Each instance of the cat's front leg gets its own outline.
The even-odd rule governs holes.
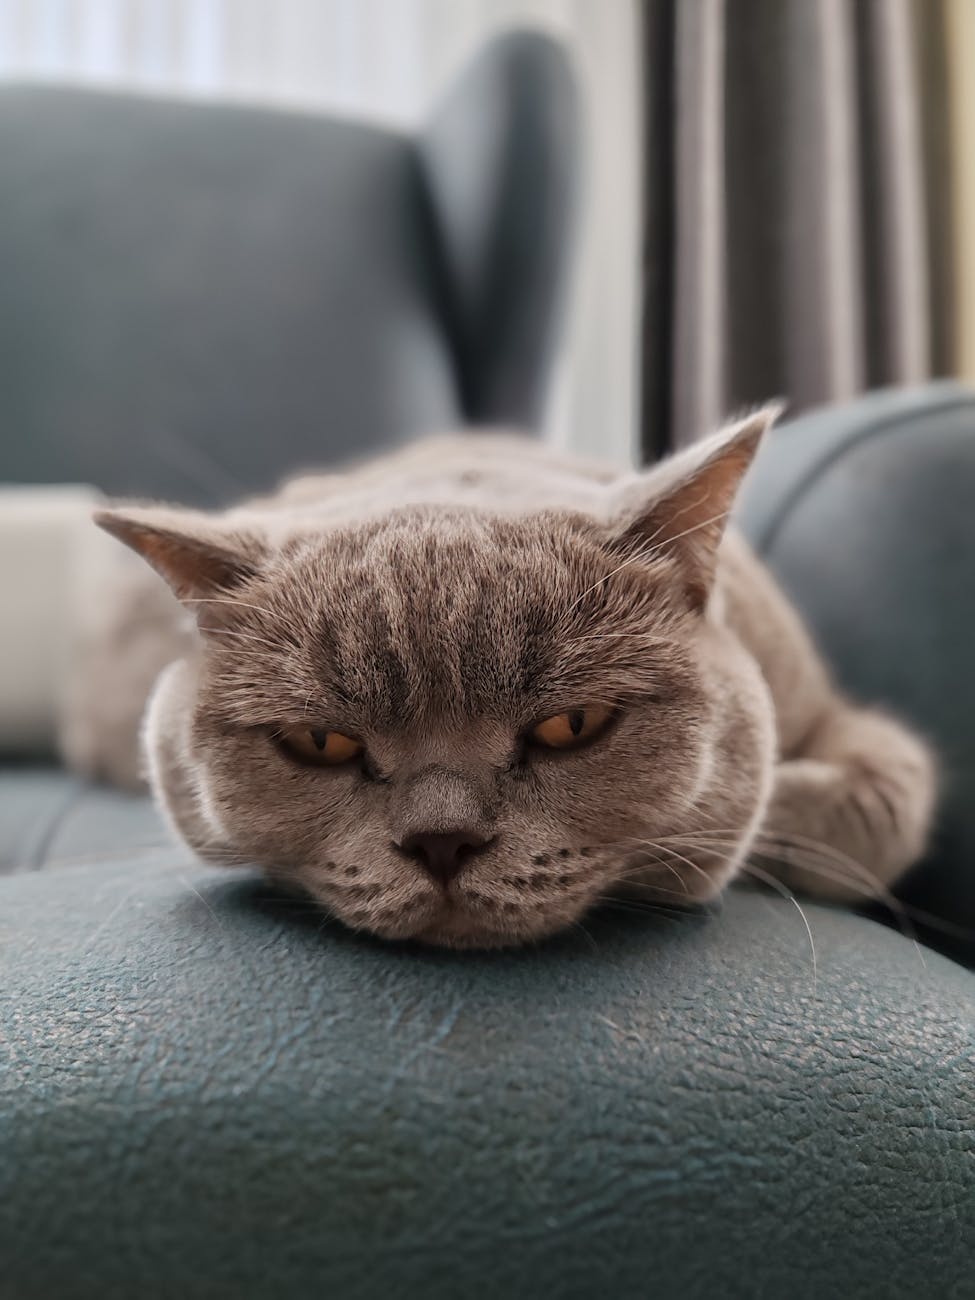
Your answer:
[[[897,878],[923,853],[936,798],[936,778],[933,758],[924,744],[899,724],[881,714],[839,704],[826,715],[804,743],[799,754],[778,764],[769,809],[751,855],[757,875],[768,871],[793,891],[815,897],[854,903],[883,895]]]

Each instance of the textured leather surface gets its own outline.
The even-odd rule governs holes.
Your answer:
[[[203,869],[131,862],[9,877],[0,882],[0,1005],[2,1009],[0,1297],[121,1297],[457,1297],[970,1296],[975,1235],[975,985],[967,972],[861,917],[809,907],[819,969],[814,976],[806,930],[791,904],[753,893],[732,893],[720,915],[672,920],[609,916],[533,951],[477,956],[392,947],[356,937],[242,879]]]
[[[786,424],[773,432],[748,479],[741,505],[742,523],[804,613],[840,682],[861,700],[886,705],[911,721],[933,742],[943,765],[943,793],[932,853],[897,891],[907,903],[942,917],[943,926],[923,930],[928,940],[975,964],[975,631],[975,393],[950,383],[912,391],[881,393]]]
[[[577,155],[564,57],[548,39],[524,34],[490,46],[448,101],[452,118],[462,123],[490,110],[491,130],[449,136],[436,121],[432,164],[420,159],[422,141],[359,123],[312,116],[35,86],[0,86],[0,285],[0,387],[5,436],[0,444],[0,479],[12,482],[91,482],[107,491],[211,502],[266,488],[285,473],[482,417],[531,427],[538,416],[557,318],[570,220],[568,188]],[[493,201],[486,211],[451,201],[454,169],[465,177],[474,169]],[[483,347],[483,383],[470,343]],[[450,279],[464,273],[463,291]]]
[[[23,870],[30,871],[70,862],[111,860],[131,856],[144,849],[157,849],[173,856],[172,841],[150,799],[90,785],[59,769],[4,766],[0,771],[0,874]]]

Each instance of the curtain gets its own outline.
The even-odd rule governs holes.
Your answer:
[[[886,384],[911,384],[959,369],[959,326],[968,325],[975,363],[975,319],[960,317],[954,285],[959,248],[952,232],[975,217],[975,98],[961,69],[975,67],[975,4],[970,0],[644,0],[645,124],[642,369],[643,375],[642,440],[650,457],[697,437],[738,407],[783,396],[793,412]],[[951,81],[956,82],[973,130],[951,135]],[[965,56],[947,37],[952,22],[965,30]],[[957,199],[952,188],[964,174],[969,186]],[[958,169],[962,138],[970,158]]]
[[[946,0],[942,47],[946,52],[942,84],[946,86],[949,127],[947,134],[947,170],[951,180],[947,218],[950,222],[951,236],[949,243],[953,256],[948,274],[955,291],[952,306],[957,372],[968,381],[975,382],[975,79],[975,4],[970,0]]]

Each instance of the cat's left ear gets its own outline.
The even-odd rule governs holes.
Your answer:
[[[259,537],[244,530],[227,527],[218,518],[201,512],[158,506],[132,506],[95,512],[94,519],[99,526],[131,548],[162,576],[179,599],[191,604],[204,602],[221,594],[231,592],[257,573],[266,555],[266,545]]]
[[[764,434],[780,415],[784,404],[774,402],[738,420],[624,484],[613,510],[612,547],[632,554],[669,555],[678,561],[690,603],[698,609],[705,605],[713,582],[718,550],[739,486],[757,451]]]

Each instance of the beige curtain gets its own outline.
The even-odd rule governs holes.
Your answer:
[[[945,0],[945,46],[947,53],[947,86],[950,128],[948,135],[951,210],[955,279],[955,289],[952,316],[955,329],[957,371],[965,379],[975,382],[975,3],[971,0]]]
[[[966,13],[968,68],[975,67],[975,0],[645,0],[646,154],[642,427],[645,453],[652,455],[697,437],[733,409],[774,396],[786,397],[793,411],[885,384],[909,384],[952,369],[958,322],[952,317],[950,216],[957,206],[946,192],[952,146],[947,126],[945,2]],[[975,209],[975,152],[969,201]],[[975,96],[968,90],[969,111],[975,120]]]

